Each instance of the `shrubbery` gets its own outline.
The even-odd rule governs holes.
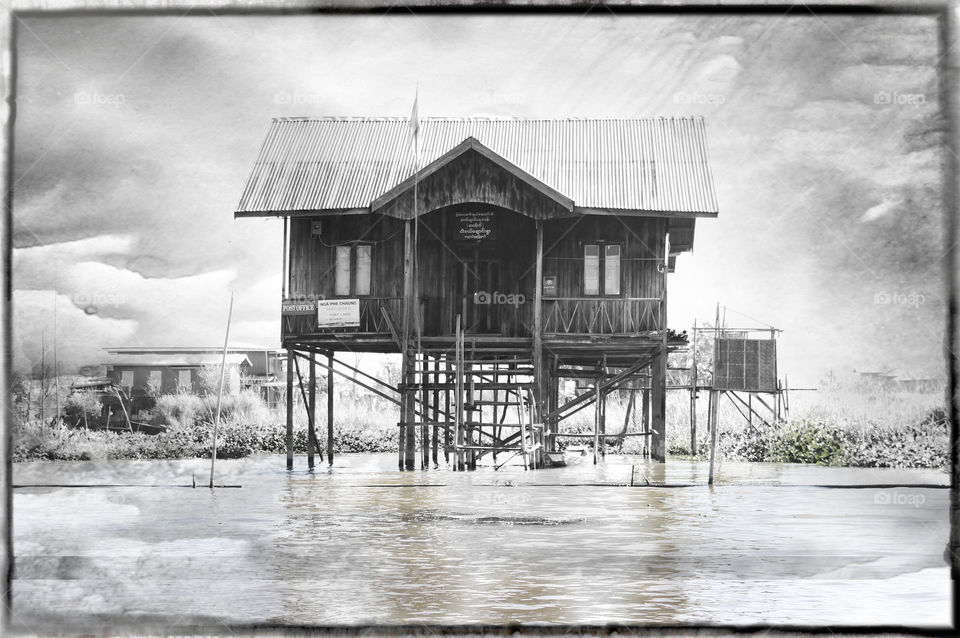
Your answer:
[[[216,411],[216,396],[199,397],[188,392],[158,396],[149,417],[151,425],[163,426],[166,430],[156,435],[50,426],[42,436],[39,423],[17,424],[15,429],[14,461],[37,459],[60,460],[147,459],[209,457],[211,453],[213,429]],[[267,408],[257,394],[246,392],[223,397],[217,443],[217,458],[240,458],[257,453],[284,453],[286,427],[283,412]],[[384,421],[385,410],[372,410],[364,406],[347,403],[337,407],[338,420],[335,427],[334,446],[337,452],[383,452],[397,450],[398,430],[394,421]],[[294,449],[295,453],[307,453],[306,418],[301,407],[295,414]],[[323,415],[318,415],[317,434],[320,452],[325,453],[327,428]]]
[[[795,411],[798,417],[776,427],[756,420],[752,426],[722,403],[718,453],[723,460],[766,461],[871,467],[945,468],[949,461],[949,423],[945,410],[917,402],[911,406],[899,397],[881,397],[870,404],[839,400],[825,394],[812,409]],[[159,396],[149,418],[151,424],[165,427],[165,431],[156,435],[48,426],[42,436],[39,422],[15,423],[13,460],[44,459],[82,460],[210,457],[216,397],[181,394]],[[268,409],[255,393],[241,393],[223,397],[217,449],[218,458],[238,458],[257,453],[283,453],[285,449],[285,422],[283,410]],[[337,404],[333,443],[337,452],[393,452],[398,446],[397,407],[384,402],[342,397]],[[679,394],[668,397],[668,422],[675,425],[668,430],[668,453],[675,455],[689,455],[688,398]],[[593,409],[585,409],[563,423],[564,432],[592,432]],[[612,397],[608,401],[607,433],[621,432],[625,412],[623,403]],[[295,411],[294,449],[298,454],[307,452],[306,417],[302,407]],[[82,421],[82,411],[94,409],[88,399],[68,399],[65,421],[69,426]],[[697,458],[705,459],[709,451],[705,414],[700,414]],[[326,452],[325,410],[318,410],[316,429],[321,454]],[[616,451],[628,454],[640,453],[643,437],[628,437]],[[560,449],[569,444],[591,444],[584,439],[559,439]],[[640,429],[634,421],[629,431]]]
[[[895,427],[877,423],[866,423],[854,427],[844,428],[819,420],[798,419],[778,427],[764,423],[724,430],[721,424],[718,441],[718,453],[721,458],[734,461],[805,463],[836,466],[914,468],[943,468],[949,464],[949,421],[943,409],[937,408],[923,416],[919,422]],[[689,455],[689,442],[677,438],[669,450],[670,454]],[[705,434],[698,441],[698,458],[706,458],[709,451],[709,442]]]

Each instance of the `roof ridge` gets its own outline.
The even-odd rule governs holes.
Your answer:
[[[654,116],[594,116],[576,117],[572,116],[551,118],[547,117],[493,116],[427,116],[419,118],[419,122],[430,121],[438,122],[449,121],[456,122],[479,121],[504,122],[590,122],[594,121],[605,122],[621,121],[626,122],[660,120],[703,120],[704,116],[700,115],[678,116],[672,115],[668,116],[658,115]],[[317,122],[321,121],[338,122],[406,122],[410,118],[405,116],[332,116],[287,116],[271,118],[273,122]]]

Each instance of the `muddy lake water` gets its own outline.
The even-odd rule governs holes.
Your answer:
[[[706,464],[671,459],[665,466],[622,455],[559,469],[524,471],[520,465],[458,473],[443,469],[397,472],[394,454],[345,454],[308,472],[303,456],[289,473],[280,455],[217,462],[217,484],[242,486],[208,490],[209,460],[21,463],[14,466],[14,621],[21,629],[94,628],[116,623],[162,627],[272,623],[305,625],[531,623],[878,625],[950,626],[952,593],[944,552],[949,533],[949,475],[944,471],[835,468],[761,463],[720,465],[717,484],[708,488]]]

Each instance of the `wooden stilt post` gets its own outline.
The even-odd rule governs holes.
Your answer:
[[[413,381],[410,357],[410,344],[411,326],[414,300],[413,295],[413,249],[410,220],[405,220],[404,225],[403,304],[401,335],[401,387],[400,423],[398,436],[399,444],[399,470],[413,469],[414,461],[414,450],[408,449],[409,443],[408,431],[412,429],[413,414],[411,397],[415,391],[411,387]]]
[[[497,460],[499,444],[501,435],[501,428],[495,424],[492,429],[493,433],[493,447],[492,456],[495,466]],[[499,402],[499,389],[495,386],[493,390],[493,404],[491,407],[492,416],[491,423],[497,424],[497,413],[500,407],[496,404]],[[507,406],[503,406],[504,412]]]
[[[600,444],[601,456],[605,459],[606,451],[606,424],[607,402],[608,395],[605,392],[602,397],[601,406],[601,421],[600,426],[601,433]]]
[[[433,377],[434,389],[432,395],[433,410],[432,414],[432,418],[435,424],[432,429],[431,459],[434,466],[438,466],[438,442],[440,426],[435,423],[440,423],[440,393],[439,389],[441,364],[440,363],[440,358],[439,356],[434,359],[433,370]]]
[[[552,359],[550,382],[550,403],[547,410],[551,413],[560,405],[560,382],[557,358],[555,355]],[[550,435],[547,439],[547,449],[552,452],[556,452],[556,446],[557,418],[553,416],[545,426],[546,430]]]
[[[316,407],[316,364],[315,355],[312,351],[309,356],[309,370],[308,405],[309,414],[308,423],[307,450],[308,469],[313,469],[315,464],[316,433],[315,429]]]
[[[333,371],[334,367],[334,352],[330,350],[328,354],[327,387],[327,456],[328,464],[332,467],[334,456],[334,375]]]
[[[714,396],[712,391],[708,392],[707,426],[707,434],[709,438],[711,431],[712,425],[712,421],[711,417],[713,408]]]
[[[631,419],[634,413],[637,389],[633,387],[630,387],[627,405],[624,411],[624,419],[622,429],[622,433],[627,434]],[[618,452],[622,450],[623,443],[626,437],[621,437],[618,442]]]
[[[665,344],[660,353],[654,360],[652,364],[651,405],[651,427],[653,431],[650,437],[651,441],[651,458],[657,462],[666,462],[665,444],[666,438],[666,370],[667,358]]]
[[[423,415],[420,434],[421,444],[421,470],[429,469],[430,457],[429,459],[430,447],[429,426],[425,423],[430,420],[429,397],[429,393],[426,387],[430,368],[429,359],[426,354],[421,354],[420,368],[422,372],[420,377],[421,385],[421,411]]]
[[[534,403],[531,407],[531,417],[542,423],[542,416],[547,412],[545,408],[548,391],[548,375],[546,374],[542,340],[542,300],[543,258],[543,220],[536,220],[536,242],[535,281],[533,319],[533,333],[532,337],[533,345],[534,383],[535,387]],[[541,450],[534,450],[533,455],[543,454]]]
[[[659,312],[659,328],[661,335],[659,347],[659,352],[652,365],[652,379],[651,383],[652,401],[652,427],[654,431],[651,435],[651,457],[657,462],[666,462],[666,385],[668,352],[667,341],[667,275],[669,268],[669,233],[666,233],[664,242],[662,246],[663,252],[661,295],[661,300]]]
[[[444,359],[445,373],[445,387],[444,391],[446,411],[448,415],[452,413],[454,405],[451,399],[451,366],[448,354]],[[445,463],[450,464],[450,447],[452,444],[452,436],[455,426],[449,426],[444,428],[443,435],[443,451]]]
[[[650,398],[650,389],[645,386],[642,390],[641,399],[642,397],[641,405],[642,431],[646,433],[650,432],[651,421]],[[643,437],[642,450],[642,454],[644,458],[649,458],[651,447],[650,442],[651,436],[648,434]],[[644,383],[646,386],[646,379]]]
[[[604,399],[601,388],[602,376],[602,369],[598,371],[595,383],[595,407],[593,435],[593,462],[595,466],[598,462],[599,446],[599,433],[601,421],[602,404]]]
[[[455,370],[454,413],[455,419],[454,424],[453,441],[454,461],[455,471],[464,471],[462,448],[463,443],[463,394],[464,390],[463,349],[463,339],[461,321],[461,315],[457,315],[456,320]]]
[[[697,327],[695,319],[692,334],[692,351],[691,374],[690,399],[690,444],[691,456],[696,456],[697,452],[697,420],[696,405],[698,378],[697,359]]]
[[[293,470],[293,407],[294,400],[293,389],[294,367],[294,352],[292,348],[287,348],[287,373],[286,396],[286,436],[285,440],[286,454],[286,462],[287,470]]]

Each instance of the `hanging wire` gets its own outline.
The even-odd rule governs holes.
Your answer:
[[[733,313],[741,316],[764,326],[768,328],[775,328],[772,325],[762,321],[731,308],[724,306],[724,314],[728,310]]]

